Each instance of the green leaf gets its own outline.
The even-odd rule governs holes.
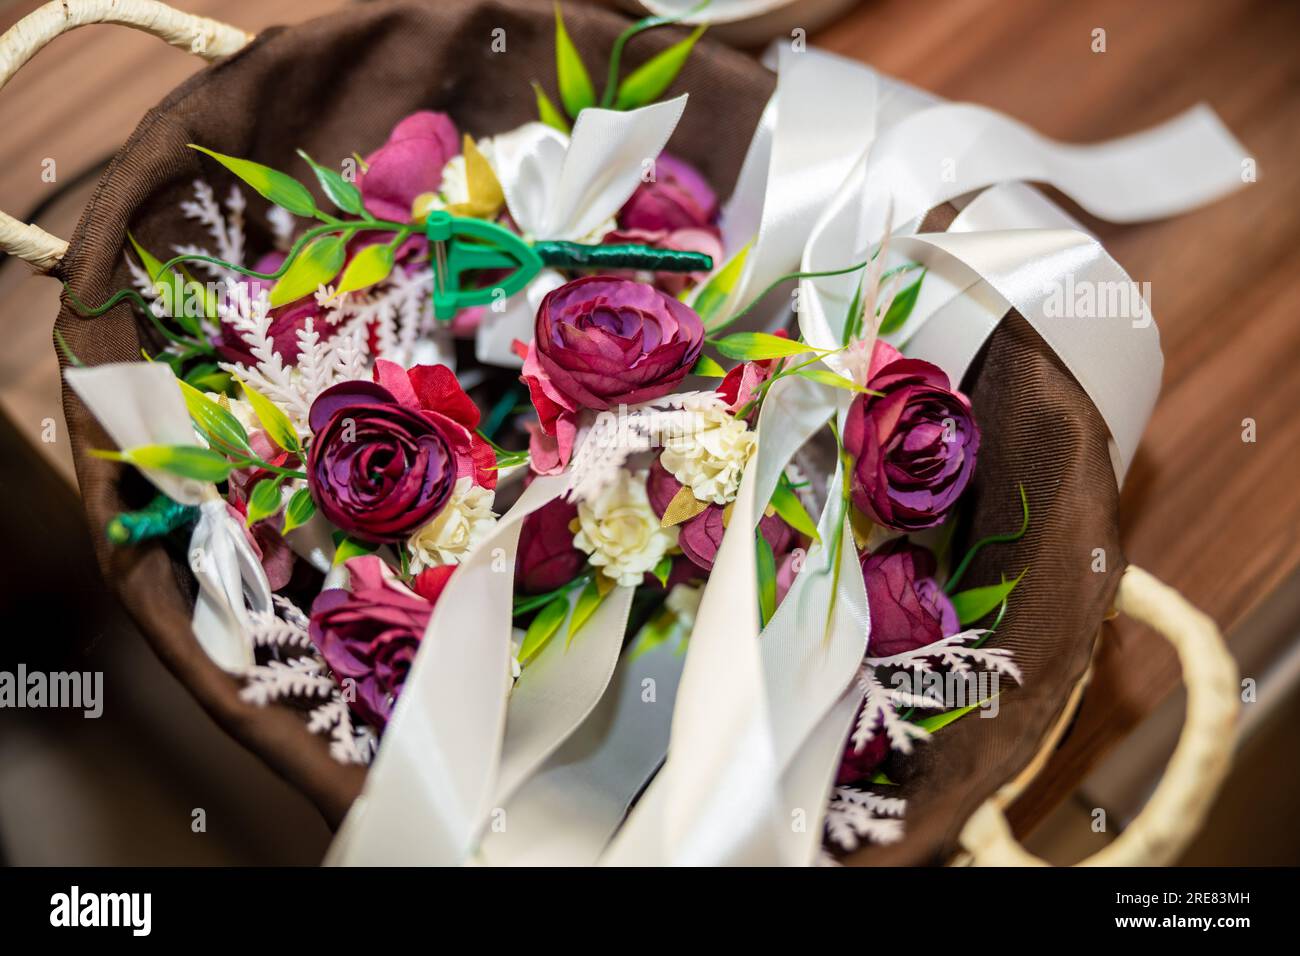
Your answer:
[[[196,317],[187,314],[185,306],[185,298],[189,283],[196,285],[201,291],[205,288],[182,270],[166,270],[170,277],[164,274],[163,263],[142,246],[128,230],[127,237],[142,265],[152,281],[155,289],[160,295],[165,294],[169,285],[174,290],[179,289],[181,293],[179,302],[175,301],[177,296],[173,295],[170,300],[172,314],[168,316],[189,333],[196,336],[201,334],[201,324]],[[204,299],[205,313],[210,317],[216,317],[216,304],[208,302],[205,290]]]
[[[760,610],[760,624],[764,626],[770,621],[776,609],[776,567],[775,558],[771,546],[760,530],[756,530],[756,563]]]
[[[703,377],[714,378],[724,378],[728,371],[711,358],[702,354],[691,371],[691,374]]]
[[[299,148],[298,153],[312,168],[323,191],[333,204],[344,212],[359,216],[363,210],[362,196],[357,186],[353,183],[349,182],[336,170],[322,166],[316,162],[304,151]]]
[[[336,567],[341,565],[352,558],[372,554],[378,548],[374,545],[355,540],[340,531],[333,534],[332,539],[335,545],[335,554],[331,565]]]
[[[911,313],[916,303],[925,273],[924,269],[921,274],[914,282],[903,289],[894,297],[878,330],[878,335],[888,335],[902,327]]]
[[[520,664],[527,664],[544,648],[563,623],[569,612],[569,603],[566,593],[557,596],[541,608],[527,629],[518,656]]]
[[[570,124],[565,117],[553,103],[540,84],[535,81],[531,84],[535,94],[539,118],[541,122],[567,135],[571,130]]]
[[[767,333],[757,332],[738,332],[713,342],[719,353],[729,358],[748,361],[754,361],[791,356],[820,351],[803,342]]]
[[[269,293],[269,302],[272,307],[277,307],[315,293],[319,287],[332,281],[343,266],[346,255],[346,244],[342,236],[322,236],[308,244],[274,285]]]
[[[310,521],[317,511],[316,506],[308,488],[304,487],[297,490],[291,497],[285,509],[284,523],[281,533],[286,534],[295,528],[300,527]]]
[[[652,574],[659,582],[662,586],[666,587],[668,579],[672,569],[672,558],[665,554],[656,564],[652,570]]]
[[[184,477],[214,483],[224,481],[234,469],[235,465],[215,451],[197,446],[179,445],[145,445],[119,452],[91,450],[92,456],[131,464],[137,467],[161,470]]]
[[[962,625],[971,624],[981,619],[1000,605],[1009,595],[1024,576],[1028,569],[1024,569],[1016,579],[998,584],[974,588],[951,595],[951,601]]]
[[[589,581],[579,596],[574,606],[568,629],[568,641],[570,644],[579,631],[586,623],[605,597],[595,579]]]
[[[710,278],[700,290],[693,303],[693,307],[699,316],[705,328],[710,329],[713,324],[712,320],[719,315],[737,286],[743,273],[746,260],[753,242],[742,247],[721,269]]]
[[[841,345],[846,346],[860,336],[863,313],[862,295],[863,289],[863,280],[860,276],[853,297],[850,303],[843,327]]]
[[[301,183],[289,175],[252,161],[224,155],[195,144],[187,145],[217,160],[235,175],[269,201],[298,216],[309,217],[315,215],[317,208],[310,191]]]
[[[977,553],[985,546],[996,543],[1010,543],[1019,540],[1028,530],[1030,518],[1029,502],[1022,483],[1018,487],[1022,508],[1022,524],[1016,532],[991,535],[984,538],[972,545],[944,585],[944,590],[949,593],[953,591],[964,575]]]
[[[915,722],[915,724],[930,733],[934,733],[988,702],[987,700],[960,708],[929,716]]]
[[[825,369],[806,368],[797,370],[796,374],[821,384],[862,394],[879,394],[855,383],[849,379]]]
[[[788,480],[783,474],[772,496],[771,504],[781,518],[798,532],[816,541],[820,539],[815,523],[806,510],[800,498],[790,485]]]
[[[363,248],[353,258],[344,271],[339,284],[332,298],[368,287],[386,279],[391,272],[394,264],[394,250],[390,245],[377,243]]]
[[[296,431],[285,413],[270,400],[242,381],[237,379],[256,416],[266,433],[277,446],[292,453],[298,453],[301,449]]]
[[[653,102],[667,90],[680,72],[695,44],[706,29],[706,25],[700,25],[689,36],[659,53],[628,75],[619,85],[614,109],[623,110],[635,109]]]
[[[251,452],[246,431],[236,417],[218,403],[193,386],[184,381],[178,380],[178,384],[191,417],[206,434],[217,443],[244,452]]]
[[[570,117],[575,118],[582,109],[596,105],[596,94],[589,74],[565,27],[559,3],[555,4],[556,29],[555,33],[557,77],[562,103]]]
[[[664,644],[677,629],[677,617],[673,611],[664,608],[649,621],[641,630],[635,640],[629,659],[634,661]]]
[[[883,772],[877,771],[869,780],[870,784],[890,786],[897,786],[898,784],[892,780]]]
[[[247,519],[246,523],[249,528],[256,522],[274,515],[281,509],[282,497],[280,489],[282,478],[264,478],[256,484],[249,495]]]

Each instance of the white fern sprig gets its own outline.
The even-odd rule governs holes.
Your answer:
[[[279,700],[309,697],[326,697],[337,688],[333,678],[326,672],[324,662],[315,657],[305,656],[288,661],[271,660],[264,664],[255,664],[245,670],[244,675],[247,684],[240,692],[241,699],[259,706],[265,706]]]
[[[1013,660],[1013,653],[1007,648],[965,646],[975,643],[989,632],[981,629],[971,629],[945,637],[934,643],[883,658],[866,658],[865,665],[872,667],[903,667],[918,673],[928,673],[941,669],[968,674],[974,667],[979,667],[1012,678],[1017,683],[1021,683],[1021,672]]]
[[[216,200],[212,188],[206,181],[196,180],[193,184],[195,199],[180,202],[181,212],[188,218],[196,220],[205,226],[215,245],[215,253],[190,243],[172,247],[180,254],[213,256],[235,265],[242,265],[245,252],[244,224],[243,215],[246,205],[242,192],[234,184],[227,199],[224,212]],[[215,278],[230,278],[236,275],[233,271],[209,262],[199,260],[199,267]]]
[[[707,405],[725,403],[716,393],[688,392],[670,395],[628,408],[600,413],[578,442],[571,459],[566,494],[573,501],[593,499],[617,479],[618,472],[630,457],[660,445],[664,436],[694,434],[700,427],[700,416]]]
[[[905,754],[912,753],[914,741],[929,739],[930,733],[913,722],[904,719],[898,711],[897,707],[912,707],[928,709],[943,709],[944,703],[940,698],[909,693],[896,688],[886,688],[879,679],[876,668],[865,666],[859,670],[857,682],[864,695],[863,703],[859,711],[851,738],[856,750],[860,751],[881,732],[885,733],[891,748]]]
[[[836,787],[832,793],[826,811],[825,827],[829,839],[843,850],[854,851],[865,842],[884,845],[900,842],[904,834],[903,816],[906,810],[906,799],[883,797],[870,792],[846,787]]]
[[[331,737],[330,751],[335,760],[347,764],[368,764],[376,751],[378,742],[373,730],[365,726],[357,727],[353,722],[351,711],[341,694],[336,690],[330,700],[313,709],[308,717],[308,730],[315,734],[327,734]]]
[[[281,618],[273,611],[250,612],[247,632],[255,648],[296,649],[310,652],[314,649],[308,633],[306,621],[298,621]]]

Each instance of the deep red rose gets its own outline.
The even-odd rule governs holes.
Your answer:
[[[400,584],[377,556],[369,555],[348,560],[350,589],[326,589],[313,602],[309,628],[310,638],[340,682],[349,679],[355,683],[355,698],[349,702],[352,709],[362,720],[380,730],[386,725],[428,625],[435,604]]]
[[[324,517],[342,530],[370,542],[399,542],[432,520],[446,504],[459,477],[470,476],[482,487],[496,487],[495,457],[490,446],[474,432],[480,412],[460,387],[453,373],[444,366],[417,366],[408,371],[393,363],[380,359],[375,366],[375,382],[357,381],[342,383],[324,391],[313,404],[308,418],[313,437],[306,468],[312,496]]]
[[[725,506],[711,502],[702,512],[678,525],[678,544],[685,556],[701,570],[710,571],[725,532],[723,517]],[[647,481],[647,492],[651,507],[661,519],[672,500],[683,485],[656,459],[650,469]],[[797,541],[797,534],[782,518],[775,514],[761,518],[758,526],[779,562]]]
[[[570,529],[570,523],[578,517],[576,504],[557,498],[526,517],[521,527],[516,559],[516,589],[526,594],[541,594],[555,589],[577,577],[587,565],[588,555],[573,544],[574,534]]]

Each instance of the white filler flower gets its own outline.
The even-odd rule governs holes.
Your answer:
[[[440,513],[429,523],[409,537],[407,547],[411,558],[410,569],[413,574],[431,567],[459,563],[463,557],[489,533],[496,520],[492,510],[495,495],[494,491],[474,484],[469,476],[459,479],[451,497]]]
[[[646,486],[648,472],[643,469],[634,473],[621,469],[617,480],[609,484],[593,499],[580,501],[578,508],[578,529],[573,543],[589,555],[591,564],[622,586],[634,586],[640,583],[645,573],[651,571],[677,541],[677,528],[662,528],[660,521],[649,503]]]
[[[724,504],[734,501],[746,465],[755,448],[755,437],[745,421],[730,414],[719,401],[690,402],[687,407],[694,413],[680,433],[666,437],[661,458],[662,465],[700,501]]]

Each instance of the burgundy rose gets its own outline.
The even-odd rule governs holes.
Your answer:
[[[316,398],[308,419],[313,435],[306,468],[312,496],[325,518],[344,531],[370,542],[398,542],[425,525],[443,509],[459,477],[472,476],[476,484],[495,488],[495,459],[491,448],[474,433],[480,413],[445,366],[417,366],[408,371],[389,361],[376,362],[375,382],[355,381],[335,385]]]
[[[340,682],[348,678],[355,682],[355,698],[349,703],[353,711],[364,721],[380,730],[386,725],[427,627],[435,604],[397,581],[379,558],[370,554],[347,561],[350,589],[326,589],[319,594],[312,605],[309,632],[312,641]]]
[[[685,556],[700,569],[710,572],[725,531],[723,520],[725,507],[711,502],[702,512],[678,525],[678,544]],[[647,482],[647,492],[651,506],[661,519],[673,498],[682,487],[681,483],[656,459],[650,470]],[[761,518],[759,528],[779,560],[796,543],[796,533],[778,514]]]
[[[905,358],[887,343],[876,342],[866,386],[882,396],[859,395],[851,405],[845,425],[844,446],[854,460],[852,491],[854,504],[877,523],[896,530],[913,531],[939,525],[967,485],[974,469],[980,436],[967,397],[951,389],[947,375],[938,367],[925,361]]]
[[[664,152],[655,162],[655,181],[641,184],[620,210],[616,222],[621,229],[655,232],[672,232],[676,230],[712,226],[717,220],[719,209],[716,195],[700,172],[688,163]]]
[[[843,786],[855,784],[867,781],[883,763],[889,752],[888,739],[878,728],[875,734],[859,751],[851,738],[847,743],[836,776],[836,785]]]
[[[454,123],[443,113],[421,111],[406,117],[394,127],[385,145],[366,157],[365,169],[357,179],[366,210],[379,218],[405,222],[411,220],[413,201],[422,194],[437,191],[442,181],[444,167],[460,150],[459,138]]]
[[[932,552],[899,538],[862,557],[861,563],[870,614],[869,656],[878,658],[891,656],[925,646],[959,631],[960,627],[955,609],[934,578],[936,562]]]
[[[533,342],[516,346],[524,360],[523,375],[540,418],[540,435],[534,439],[559,444],[536,456],[552,462],[552,470],[562,469],[571,448],[574,418],[581,409],[601,410],[643,402],[669,393],[682,381],[700,354],[704,331],[698,315],[689,307],[649,285],[610,276],[586,276],[555,289],[544,298],[538,311]],[[566,418],[570,427],[562,430],[556,423]]]
[[[556,499],[526,517],[521,527],[516,560],[516,589],[526,594],[541,594],[555,589],[577,577],[587,565],[587,554],[574,546],[570,524],[577,516],[577,505],[562,499]]]

